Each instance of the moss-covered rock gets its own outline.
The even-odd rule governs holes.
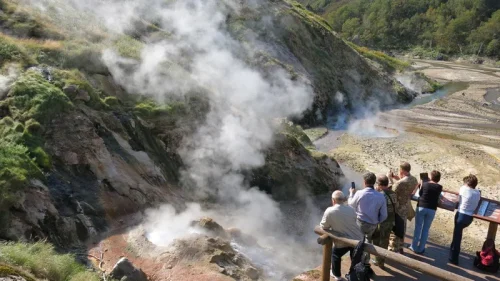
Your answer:
[[[8,97],[3,103],[8,105],[15,118],[21,120],[26,120],[33,118],[43,123],[48,122],[57,115],[71,109],[73,105],[66,95],[59,89],[45,79],[42,74],[35,70],[29,70],[20,77],[14,84],[8,95]]]

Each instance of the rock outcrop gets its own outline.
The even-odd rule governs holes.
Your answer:
[[[148,281],[146,274],[140,269],[136,268],[127,258],[121,258],[115,265],[109,275],[109,277],[115,280],[126,281]]]

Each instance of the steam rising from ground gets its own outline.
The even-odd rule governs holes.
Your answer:
[[[239,1],[192,0],[172,1],[155,0],[143,1],[73,1],[73,7],[96,15],[112,32],[121,33],[130,29],[139,17],[155,23],[167,34],[166,39],[151,39],[142,50],[139,61],[121,57],[112,50],[104,51],[103,59],[116,81],[130,92],[154,96],[162,102],[173,97],[183,97],[192,92],[207,94],[211,109],[204,122],[191,137],[186,139],[180,153],[187,168],[183,173],[182,183],[200,200],[217,198],[220,207],[206,211],[196,204],[190,204],[184,212],[178,213],[169,205],[150,211],[146,224],[151,241],[160,245],[168,244],[190,232],[189,223],[203,215],[210,215],[225,227],[238,227],[244,232],[255,236],[263,247],[271,250],[252,257],[274,261],[277,273],[271,279],[283,279],[284,273],[299,272],[317,263],[312,256],[306,257],[304,241],[299,241],[286,233],[284,225],[289,225],[291,217],[285,218],[277,203],[256,188],[251,188],[245,184],[242,170],[258,167],[264,164],[263,150],[272,145],[274,128],[273,122],[276,118],[299,115],[311,105],[313,94],[308,82],[292,80],[286,70],[278,70],[265,74],[247,63],[252,60],[253,52],[248,46],[264,46],[263,42],[250,42],[244,46],[227,34],[226,21],[228,14],[239,14],[241,6]],[[315,217],[302,224],[311,232],[312,226],[320,220],[320,214],[314,213]],[[256,1],[248,1],[247,5],[257,5]]]
[[[360,101],[353,105],[352,109],[347,108],[347,99],[342,92],[337,92],[335,96],[335,101],[339,108],[336,112],[335,119],[334,121],[330,122],[329,126],[335,130],[344,130],[353,135],[368,137],[394,137],[399,132],[403,130],[402,126],[395,120],[390,119],[381,112],[387,108],[381,108],[380,101],[376,99],[372,99],[365,101]]]

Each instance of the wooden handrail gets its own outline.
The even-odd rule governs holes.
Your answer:
[[[472,280],[456,274],[433,266],[394,252],[375,246],[371,244],[365,243],[364,251],[376,256],[382,257],[388,260],[393,261],[420,272],[437,278],[441,280],[452,281],[472,281]],[[318,243],[323,245],[323,255],[327,254],[331,256],[332,250],[331,251],[332,242],[340,242],[351,247],[355,247],[359,242],[359,241],[346,238],[338,237],[316,225],[314,230],[316,234],[321,235],[318,239]],[[321,281],[329,281],[330,279],[331,257],[329,258],[323,256],[322,274]],[[324,248],[330,248],[329,251]]]

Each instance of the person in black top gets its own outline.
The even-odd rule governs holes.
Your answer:
[[[419,191],[419,197],[417,206],[415,223],[415,227],[413,239],[411,246],[408,248],[418,254],[423,254],[425,251],[425,246],[427,242],[430,227],[435,216],[438,203],[443,188],[439,183],[441,175],[439,171],[433,170],[430,174],[430,181],[424,182],[422,184]]]

